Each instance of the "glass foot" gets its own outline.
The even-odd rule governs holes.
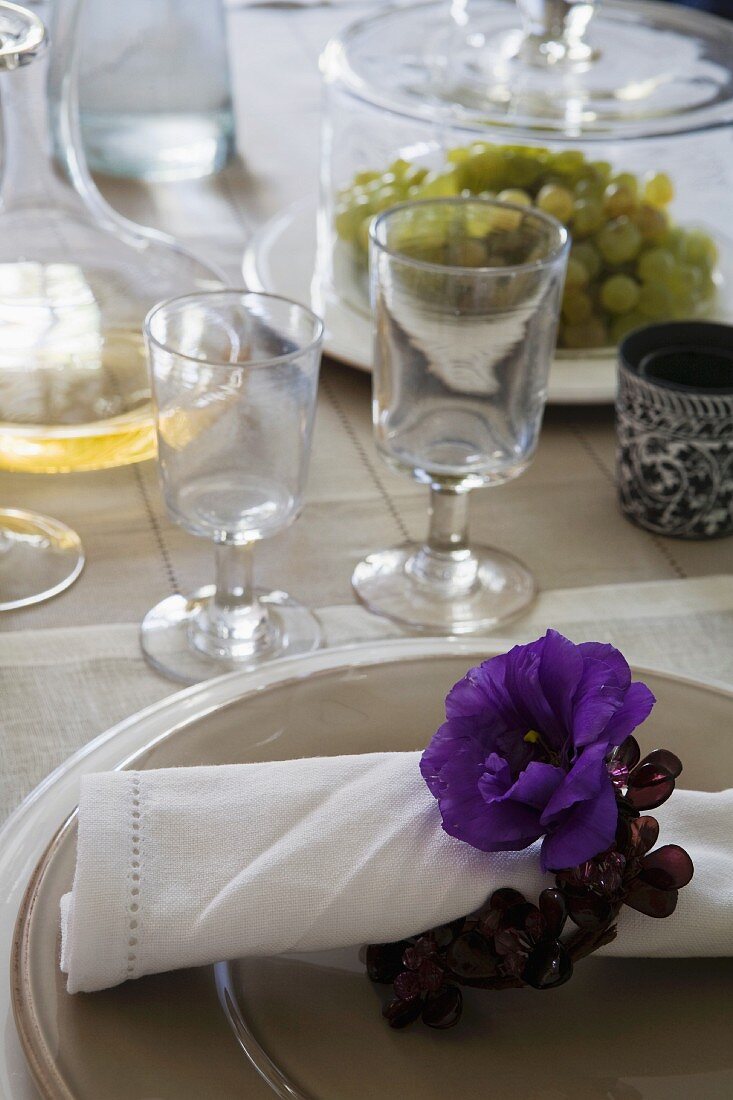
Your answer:
[[[251,669],[269,660],[311,652],[322,645],[322,627],[316,615],[282,591],[266,592],[256,589],[254,594],[267,613],[268,629],[257,654],[243,653],[237,657],[200,648],[200,625],[215,592],[214,586],[206,586],[190,596],[174,595],[163,600],[150,610],[141,624],[140,639],[145,658],[154,669],[165,676],[186,684],[192,684],[230,672]]]
[[[358,564],[352,576],[352,586],[359,600],[371,611],[411,629],[436,634],[464,634],[489,630],[518,615],[531,605],[536,595],[536,586],[532,574],[516,559],[497,550],[484,547],[472,547],[473,576],[459,592],[422,579],[411,572],[411,567],[421,548],[415,543],[373,553]]]
[[[79,536],[66,525],[43,515],[14,509],[0,509],[0,611],[16,610],[49,599],[69,587],[81,573],[84,563],[84,556]]]

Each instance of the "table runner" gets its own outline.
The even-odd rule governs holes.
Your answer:
[[[729,539],[695,542],[659,538],[629,523],[618,512],[613,469],[615,444],[611,409],[549,408],[546,415],[536,459],[524,475],[505,485],[471,494],[472,537],[519,556],[535,573],[542,589],[631,582],[720,573],[730,568],[732,553]],[[84,543],[89,561],[81,579],[61,598],[1,617],[0,631],[140,620],[153,603],[176,590],[189,591],[212,580],[213,545],[174,526],[166,515],[153,462],[136,466],[84,474],[41,476],[0,473],[0,500],[7,506],[26,507],[57,516],[77,529]],[[267,542],[257,568],[259,583],[285,589],[312,607],[349,602],[352,567],[369,551],[424,535],[427,525],[428,490],[388,469],[378,457],[372,440],[369,377],[344,367],[326,363],[322,376],[310,474],[303,515],[289,530]]]
[[[0,690],[3,703],[0,743],[0,820],[56,765],[87,741],[116,722],[171,693],[172,685],[147,667],[139,649],[136,623],[27,631],[0,636]],[[526,642],[552,625],[576,641],[600,639],[618,645],[632,663],[652,666],[680,674],[715,679],[733,685],[733,582],[727,576],[547,591],[541,595],[528,615],[500,631],[503,639]],[[319,608],[328,645],[401,635],[401,631],[351,603]]]

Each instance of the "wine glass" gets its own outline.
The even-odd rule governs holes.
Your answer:
[[[357,596],[369,609],[409,627],[427,632],[459,634],[488,629],[518,614],[534,599],[535,583],[528,569],[506,553],[468,543],[468,491],[505,482],[524,472],[534,455],[546,398],[548,372],[553,355],[568,248],[568,233],[557,220],[533,208],[485,199],[453,198],[400,204],[379,215],[370,227],[371,291],[374,320],[373,426],[377,448],[387,464],[430,487],[430,525],[426,541],[371,553],[356,568],[351,581]]]
[[[194,294],[168,300],[153,308],[145,321],[145,337],[150,367],[156,423],[159,471],[167,509],[173,521],[195,535],[213,540],[215,551],[215,584],[188,596],[174,595],[156,605],[142,621],[141,642],[145,657],[159,672],[187,684],[280,656],[308,652],[320,646],[321,632],[317,618],[283,591],[263,592],[252,585],[254,544],[287,528],[302,508],[315,414],[323,325],[308,308],[275,296],[236,290]]]
[[[78,535],[67,526],[49,517],[19,509],[0,508],[0,611],[15,610],[41,602],[56,595],[71,585],[81,573],[84,563],[84,556]]]

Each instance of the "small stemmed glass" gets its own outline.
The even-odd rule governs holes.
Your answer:
[[[488,629],[522,611],[534,599],[535,583],[530,571],[512,557],[495,549],[471,545],[468,536],[468,491],[501,483],[521,475],[533,458],[546,399],[548,371],[552,362],[568,248],[568,234],[559,222],[535,209],[482,199],[457,198],[400,204],[381,214],[372,222],[370,256],[374,336],[373,420],[377,449],[389,465],[430,487],[430,524],[427,540],[369,554],[356,568],[351,581],[358,598],[371,610],[418,631],[459,634]]]
[[[172,520],[193,534],[214,540],[216,568],[215,583],[189,597],[174,594],[153,607],[141,625],[141,644],[147,660],[161,673],[188,684],[280,656],[308,652],[320,646],[321,632],[317,617],[282,591],[262,592],[253,583],[254,544],[287,528],[302,508],[314,422],[323,325],[310,310],[280,297],[243,291],[215,291],[172,299],[155,307],[146,318],[145,331],[156,419],[159,470],[166,504]]]

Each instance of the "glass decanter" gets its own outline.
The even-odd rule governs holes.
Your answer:
[[[0,468],[41,472],[96,469],[138,461],[154,455],[155,443],[142,329],[145,314],[158,301],[187,292],[221,287],[223,278],[166,236],[140,227],[115,213],[96,190],[84,161],[79,135],[76,70],[78,26],[84,0],[55,0],[52,50],[48,50],[44,24],[33,12],[3,2],[0,80],[4,149],[0,212]],[[57,103],[56,128],[62,136],[62,152],[54,159],[50,103]]]
[[[13,508],[0,508],[0,611],[13,611],[50,598],[67,588],[78,576],[84,564],[84,557],[79,538],[70,528],[48,517]],[[17,41],[25,41],[30,49],[36,49],[43,40],[44,28],[40,20],[28,13],[19,22],[19,8],[0,2],[0,69],[20,63],[16,48]]]

